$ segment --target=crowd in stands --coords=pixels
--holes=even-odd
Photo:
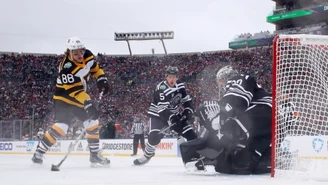
[[[171,65],[179,67],[179,77],[181,81],[185,82],[188,93],[192,96],[195,107],[204,100],[214,99],[218,98],[219,94],[215,87],[215,72],[224,65],[231,64],[240,71],[257,76],[260,84],[269,91],[271,91],[271,72],[272,48],[256,48],[256,49],[236,51],[222,51],[209,53],[182,54],[162,56],[129,56],[121,57],[109,56],[98,54],[96,59],[103,67],[110,82],[110,90],[109,95],[105,96],[101,105],[101,122],[104,123],[110,120],[115,120],[120,125],[119,138],[125,138],[129,137],[129,126],[135,115],[139,114],[146,115],[146,111],[152,99],[152,93],[157,83],[164,79],[164,73],[167,66]],[[40,127],[47,129],[53,122],[53,103],[52,98],[57,72],[58,63],[63,59],[63,55],[56,56],[46,55],[39,56],[24,54],[0,54],[0,114],[1,120],[25,119],[30,119],[34,118],[34,127],[36,132]],[[94,80],[90,80],[89,92],[93,98],[97,98],[97,90]],[[71,124],[78,130],[80,125],[77,120]],[[27,130],[25,134],[32,135]],[[71,133],[77,133],[72,130]]]

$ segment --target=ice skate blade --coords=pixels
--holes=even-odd
[[[90,166],[92,168],[109,168],[110,166],[110,164],[103,164],[95,163],[91,163]]]

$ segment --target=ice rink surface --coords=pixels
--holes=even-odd
[[[310,185],[327,185],[328,181],[303,180],[297,179],[270,178],[269,175],[251,176],[245,176],[225,175],[214,173],[211,168],[207,173],[186,172],[182,164],[180,158],[159,158],[154,157],[149,163],[144,166],[132,166],[134,157],[108,157],[111,161],[111,166],[107,168],[91,168],[88,160],[88,156],[69,156],[61,168],[60,172],[54,172],[50,171],[51,164],[56,164],[61,160],[63,156],[46,156],[44,164],[40,165],[31,164],[31,156],[23,155],[0,155],[0,185],[117,185],[190,185],[234,185],[238,184],[243,185],[276,185],[280,184],[297,185],[303,184]]]

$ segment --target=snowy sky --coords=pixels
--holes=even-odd
[[[120,54],[128,54],[127,43],[114,41],[114,32],[170,31],[175,31],[175,39],[165,41],[166,46],[169,53],[212,51],[228,49],[228,43],[236,35],[242,33],[254,33],[265,30],[274,31],[274,26],[266,22],[266,18],[274,7],[274,2],[270,0],[155,0],[0,0],[0,51],[28,52],[37,53],[52,53],[61,54],[65,50],[67,37],[78,36],[93,53]],[[164,53],[161,43],[157,41],[132,41],[131,45],[133,54],[150,54],[153,47],[156,53]]]

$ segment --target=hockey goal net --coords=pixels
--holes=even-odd
[[[328,36],[308,35],[279,35],[274,39],[273,48],[273,81],[272,90],[273,94],[272,145],[272,176],[286,176],[290,177],[294,175],[308,177],[328,178],[328,97]]]

